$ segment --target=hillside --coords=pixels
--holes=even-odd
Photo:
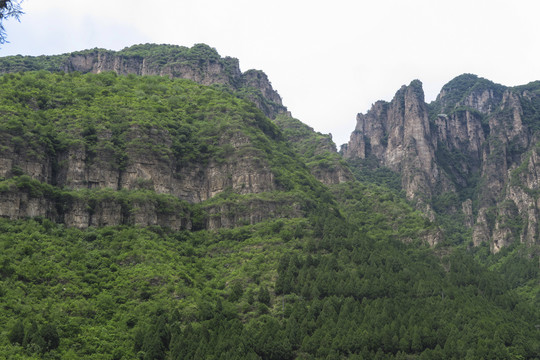
[[[540,350],[539,248],[527,243],[509,243],[494,254],[486,244],[469,245],[466,230],[451,221],[442,222],[436,206],[433,222],[401,194],[401,174],[371,159],[351,161],[351,168],[337,152],[330,136],[320,134],[290,115],[265,86],[270,83],[262,72],[251,71],[241,74],[236,59],[222,58],[206,44],[189,48],[144,44],[116,52],[98,49],[50,57],[7,57],[0,61],[0,220],[0,358],[29,359],[368,359],[512,358],[535,359]],[[418,109],[432,109],[415,101]]]
[[[114,73],[73,75],[28,72],[21,75],[6,75],[2,79],[5,90],[0,110],[6,120],[2,122],[1,143],[4,150],[0,156],[2,183],[0,215],[14,219],[30,216],[40,216],[80,228],[92,226],[131,224],[136,225],[167,225],[176,229],[193,227],[192,213],[202,210],[209,215],[194,226],[206,228],[230,227],[242,222],[253,223],[263,219],[301,214],[327,190],[312,177],[304,166],[288,148],[279,129],[252,104],[220,91],[183,80],[171,80],[161,77],[118,77]],[[247,195],[241,200],[228,198],[228,194]]]
[[[199,84],[209,86],[253,103],[268,117],[272,119],[279,117],[283,121],[276,121],[278,125],[295,121],[282,103],[282,99],[272,86],[266,74],[262,71],[252,69],[242,73],[240,69],[238,59],[220,56],[216,50],[204,44],[197,44],[190,48],[172,45],[143,44],[129,47],[117,52],[103,49],[93,49],[52,56],[12,56],[0,58],[0,73],[13,73],[21,71],[37,71],[91,73],[113,72],[120,75],[154,75],[191,80]],[[325,163],[342,175],[335,177],[327,168],[319,166],[320,158],[316,156],[307,162],[313,174],[321,181],[327,183],[337,183],[350,179],[350,172],[337,155],[334,142],[325,140],[324,145],[331,153]],[[310,128],[308,137],[316,134]]]

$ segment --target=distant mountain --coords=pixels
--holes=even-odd
[[[538,229],[540,217],[540,208],[537,201],[539,188],[537,164],[540,122],[540,82],[512,88],[503,86],[470,74],[465,74],[456,78],[444,86],[435,101],[429,104],[425,103],[421,83],[416,80],[400,89],[391,102],[378,101],[367,114],[358,114],[356,127],[348,144],[342,148],[344,157],[350,160],[357,159],[377,164],[399,174],[407,198],[412,200],[433,220],[439,215],[452,217],[472,229],[472,239],[475,245],[488,241],[494,252],[514,242],[519,242],[531,245],[540,243]]]

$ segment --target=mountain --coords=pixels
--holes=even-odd
[[[186,79],[230,93],[237,97],[253,103],[269,118],[274,119],[278,116],[282,119],[278,124],[294,122],[291,114],[283,104],[280,96],[273,88],[266,74],[259,70],[249,70],[242,73],[237,59],[229,57],[221,57],[216,50],[205,44],[196,44],[191,48],[169,45],[144,44],[129,47],[117,52],[103,49],[94,49],[60,55],[31,57],[25,56],[13,56],[0,58],[0,73],[12,73],[22,71],[33,71],[44,70],[52,72],[70,72],[91,73],[114,72],[120,75],[153,75]],[[315,164],[312,173],[321,181],[327,183],[337,183],[352,179],[350,169],[334,154],[327,157],[326,166],[319,166],[314,162],[322,160],[316,156],[308,161],[308,165]],[[322,146],[331,152],[336,153],[335,145],[332,141],[324,140]],[[330,170],[337,170],[341,175],[337,176]],[[315,132],[309,131],[310,136]]]
[[[95,74],[27,72],[3,77],[4,94],[1,111],[6,121],[2,122],[1,141],[3,150],[0,156],[2,183],[0,215],[14,219],[30,216],[40,216],[77,227],[129,224],[142,225],[166,225],[176,229],[193,227],[191,213],[197,203],[207,214],[203,223],[195,226],[207,228],[232,227],[241,222],[254,223],[266,218],[299,215],[307,208],[310,200],[326,191],[321,183],[314,179],[305,166],[288,148],[279,129],[253,104],[226,93],[185,80],[173,80],[162,77],[138,77],[118,76],[114,73]],[[240,199],[231,197],[235,195],[251,195]]]
[[[216,50],[204,44],[196,44],[191,48],[169,45],[144,44],[129,47],[117,52],[104,49],[94,49],[53,56],[40,56],[36,57],[20,56],[3,57],[0,66],[0,73],[12,73],[20,71],[30,71],[45,70],[53,72],[59,71],[63,72],[98,73],[113,71],[120,75],[157,75],[172,78],[179,78],[188,79],[203,85],[223,85],[225,88],[239,92],[245,97],[256,103],[269,117],[273,117],[279,113],[286,112],[279,95],[272,87],[266,75],[261,71],[249,70],[244,73],[240,71],[238,59],[228,57],[222,58]]]
[[[540,100],[540,84],[536,82],[524,86],[509,88],[469,74],[465,74],[456,78],[444,86],[436,100],[429,104],[425,103],[421,82],[417,80],[399,90],[391,102],[378,101],[366,114],[358,114],[356,128],[347,144],[342,149],[345,158],[362,163],[371,162],[399,174],[405,195],[433,220],[440,216],[450,216],[462,222],[472,230],[472,240],[476,246],[487,241],[494,252],[514,242],[539,245],[539,210],[536,193],[538,189],[537,172],[537,152]]]
[[[132,206],[132,199],[117,199],[114,190],[123,190],[128,198],[148,190],[160,195],[159,201],[199,203],[229,190],[239,194],[273,194],[287,186],[295,176],[282,171],[288,162],[304,167],[285,147],[281,133],[264,115],[281,117],[278,124],[293,120],[263,72],[254,70],[241,73],[236,59],[220,57],[215,50],[200,43],[192,48],[163,45],[139,45],[116,52],[98,49],[48,57],[7,57],[0,60],[0,71],[7,73],[25,70],[42,72],[21,76],[6,76],[4,86],[13,91],[4,104],[4,114],[33,118],[23,125],[13,117],[3,130],[0,176],[7,177],[0,215],[14,219],[29,216],[42,216],[82,228],[95,225],[136,224],[172,224],[172,228],[191,227],[192,222],[185,204],[169,206],[145,202],[146,206]],[[244,210],[240,211],[236,200],[204,209],[209,215],[202,226],[211,228],[235,226],[238,222],[254,223],[268,217],[301,214],[303,200],[263,195],[242,202]],[[303,156],[313,173],[324,183],[337,183],[352,179],[350,172],[337,153],[332,141],[325,137],[325,151]],[[36,181],[53,187],[54,196],[30,196],[21,184],[15,185],[12,175],[23,176],[16,181]],[[67,201],[56,194],[59,188],[66,188],[76,200]],[[82,200],[79,195],[84,188],[96,200]],[[187,81],[174,81],[177,78],[189,79],[212,88],[198,87]],[[277,155],[270,150],[279,143],[283,154]],[[130,77],[136,74],[155,77],[143,80]],[[311,184],[310,191],[321,192],[321,185]],[[180,217],[171,215],[174,209],[185,209]],[[303,134],[308,137],[316,133],[310,129]],[[248,122],[257,126],[247,131]],[[32,142],[32,149],[20,146]],[[307,186],[312,179],[303,181]],[[112,74],[131,75],[119,77]]]
[[[423,103],[419,81],[401,90],[402,102],[387,110],[415,128],[402,131],[412,137],[392,171],[373,156],[342,159],[330,136],[318,133],[288,113],[262,71],[239,72],[237,59],[221,58],[213,48],[199,44],[190,49],[166,45],[140,45],[117,52],[93,50],[48,57],[7,57],[0,60],[0,241],[0,358],[37,359],[176,359],[511,358],[535,359],[540,351],[540,307],[538,247],[513,243],[494,254],[484,242],[474,247],[459,217],[441,213],[441,201],[451,202],[452,178],[443,171],[437,177],[422,173],[425,165],[404,151],[414,146],[437,159],[439,152],[430,153],[430,143],[421,139],[430,130],[431,113],[446,114]],[[401,181],[413,181],[411,195],[435,181],[447,181],[450,191],[438,199],[437,187],[418,203],[427,213],[431,206],[433,222],[403,195]],[[377,147],[374,140],[364,146],[364,155]],[[402,174],[405,169],[418,172],[413,176]]]

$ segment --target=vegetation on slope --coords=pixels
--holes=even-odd
[[[278,190],[296,192],[302,200],[304,211],[330,199],[327,189],[311,176],[305,166],[289,148],[279,129],[252,104],[221,90],[199,85],[186,80],[156,77],[118,76],[114,73],[90,74],[49,73],[43,71],[4,75],[0,79],[4,91],[0,101],[0,114],[4,120],[0,124],[0,143],[7,149],[13,148],[17,156],[24,156],[37,162],[53,161],[52,168],[57,172],[64,166],[58,155],[72,147],[82,147],[87,155],[86,163],[97,162],[103,168],[124,170],[132,152],[150,155],[172,167],[175,176],[181,176],[186,169],[213,163],[233,162],[244,156],[254,157],[264,166],[270,166]],[[20,168],[14,167],[7,178],[0,180],[0,187],[7,191],[14,185],[20,188],[30,184],[22,178],[12,181],[9,177],[24,175]],[[67,190],[55,188],[54,184],[32,185],[33,188],[47,188],[46,195],[60,201],[57,208],[61,208]],[[249,143],[236,151],[229,142],[242,137],[248,138]],[[143,141],[140,136],[133,136],[133,129],[148,137]],[[141,181],[140,188],[145,191],[149,187]],[[96,154],[108,154],[105,158]],[[73,197],[79,191],[71,191]],[[14,184],[13,181],[27,184]]]
[[[331,135],[327,135],[316,132],[310,127],[298,120],[286,114],[281,114],[274,119],[274,123],[281,129],[284,136],[290,144],[291,147],[298,156],[302,160],[315,176],[329,172],[342,170],[348,173],[349,172],[347,164],[336,151]]]
[[[527,249],[517,247],[492,256],[486,247],[474,249],[429,249],[419,240],[426,228],[424,219],[384,189],[350,184],[339,185],[335,190],[337,196],[348,201],[339,213],[315,213],[306,219],[284,219],[220,231],[172,232],[159,227],[141,228],[125,226],[79,230],[55,224],[45,219],[12,221],[0,220],[0,304],[4,315],[0,320],[0,356],[16,358],[55,358],[118,359],[251,358],[256,359],[339,358],[534,358],[539,351],[540,337],[535,326],[539,322],[538,254],[519,254]]]
[[[301,199],[307,211],[305,217],[267,220],[257,224],[213,231],[199,229],[173,231],[164,227],[115,226],[80,230],[51,222],[45,218],[0,221],[0,357],[62,359],[224,359],[459,358],[534,358],[540,353],[538,272],[538,253],[517,246],[492,256],[485,247],[428,248],[422,239],[436,229],[395,192],[379,186],[352,182],[328,188],[317,182],[290,148],[283,133],[253,105],[217,88],[200,86],[188,81],[154,77],[118,76],[113,73],[95,75],[53,74],[42,72],[3,75],[0,80],[3,91],[0,106],[2,144],[14,142],[17,153],[36,158],[51,156],[77,142],[91,154],[106,146],[117,168],[124,166],[126,148],[134,140],[126,136],[129,126],[167,132],[171,139],[171,147],[138,142],[141,151],[158,153],[179,166],[224,160],[232,149],[218,140],[224,132],[241,133],[252,142],[250,152],[269,164],[279,187],[275,192],[241,195],[228,189],[205,204],[235,203],[251,197]],[[112,194],[110,190],[69,190],[34,180],[15,167],[0,185],[0,194],[15,189],[60,200],[76,195],[99,201],[110,195],[129,204],[133,197],[143,196],[169,206],[177,200],[143,189]],[[103,131],[112,134],[106,144],[96,140]],[[190,212],[203,211],[195,206],[178,202]],[[304,152],[305,161],[313,156]]]
[[[269,98],[264,95],[261,86],[271,86],[263,71],[251,70],[241,74],[237,58],[221,57],[216,50],[205,44],[196,44],[191,48],[175,45],[141,44],[127,47],[120,51],[114,51],[96,48],[58,55],[48,56],[10,56],[0,58],[0,73],[13,73],[25,71],[35,71],[44,70],[52,72],[65,71],[72,72],[78,69],[82,72],[95,71],[92,67],[85,67],[89,64],[97,66],[98,62],[105,63],[105,68],[99,71],[110,70],[140,74],[144,63],[145,70],[157,75],[164,72],[173,78],[182,78],[187,76],[191,79],[207,74],[206,81],[213,83],[215,88],[232,93],[237,97],[254,103],[268,116],[273,117],[278,113],[286,111],[280,100],[276,101],[274,97]],[[73,65],[81,58],[85,59],[82,63],[87,65]],[[113,58],[115,63],[121,64],[121,69],[117,69],[113,64]]]

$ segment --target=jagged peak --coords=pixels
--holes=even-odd
[[[393,100],[398,99],[404,97],[407,92],[407,91],[411,90],[417,95],[421,98],[422,102],[424,98],[423,85],[421,81],[417,79],[413,79],[409,84],[410,85],[402,85],[398,91],[396,93]]]
[[[381,110],[393,102],[399,99],[403,100],[407,91],[410,89],[416,94],[419,100],[424,101],[424,96],[423,85],[421,81],[416,79],[409,83],[409,85],[402,85],[395,94],[391,101],[382,100],[378,100],[372,104],[371,108],[367,112]],[[363,113],[358,113],[356,117],[364,115]]]
[[[424,96],[423,85],[421,81],[417,79],[415,79],[409,84],[408,89],[411,89],[419,100],[422,102],[424,102]]]

